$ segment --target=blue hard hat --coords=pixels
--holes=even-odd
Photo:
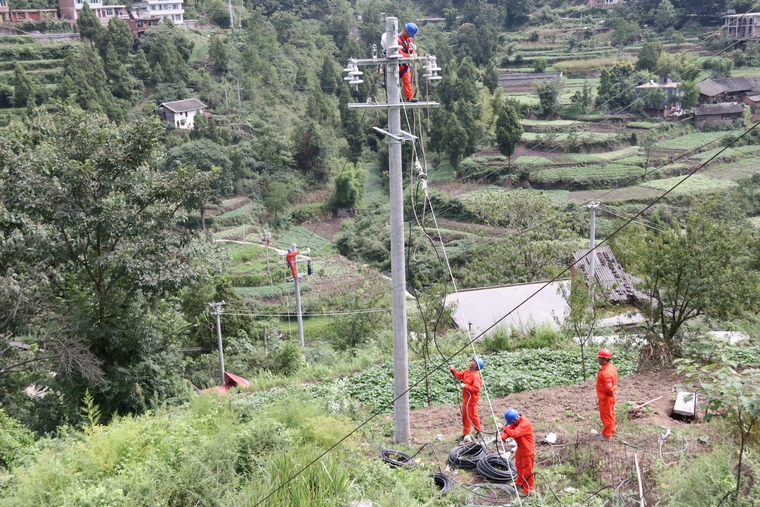
[[[504,416],[507,423],[511,425],[512,424],[516,421],[519,416],[519,414],[517,410],[513,408],[509,408],[505,413]]]
[[[480,358],[476,357],[472,357],[471,360],[476,362],[477,365],[479,370],[483,370],[484,368],[484,361]]]
[[[410,38],[411,36],[413,39],[418,30],[417,24],[409,22],[411,23],[407,23],[404,27],[409,34]]]

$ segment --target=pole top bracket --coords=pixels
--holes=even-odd
[[[404,131],[402,131],[397,134],[393,134],[385,130],[381,129],[377,127],[373,127],[374,130],[397,141],[403,142],[406,141],[413,141],[418,139],[418,137]]]

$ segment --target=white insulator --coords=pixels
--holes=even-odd
[[[392,51],[394,50],[398,50],[402,48],[402,46],[397,44],[394,44],[386,48],[387,49]]]
[[[442,78],[441,76],[433,76],[428,78],[427,79],[427,80],[432,82],[436,82],[443,79]]]
[[[365,82],[361,79],[354,79],[350,81],[349,82],[350,85],[355,85],[357,86]]]
[[[353,76],[349,75],[349,76],[342,78],[346,81],[351,81],[353,78]]]
[[[349,76],[359,76],[363,75],[363,72],[358,70],[358,68],[348,73]]]

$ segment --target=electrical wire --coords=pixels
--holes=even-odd
[[[477,443],[472,443],[474,444],[458,446],[452,449],[449,453],[447,459],[447,465],[466,470],[472,470],[476,469],[478,461],[482,458],[488,455],[487,450],[484,445]]]
[[[513,460],[508,460],[497,454],[490,454],[483,457],[477,462],[476,466],[477,474],[490,482],[497,483],[510,483],[517,479],[518,474]]]
[[[427,476],[433,478],[434,484],[441,488],[440,495],[444,496],[453,489],[455,483],[453,479],[449,476],[441,472],[431,474]]]
[[[410,455],[403,452],[390,449],[381,449],[379,452],[381,459],[387,464],[394,468],[399,468],[404,467],[408,468],[414,466],[414,458]]]

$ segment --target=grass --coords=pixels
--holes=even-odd
[[[310,247],[313,253],[317,253],[324,254],[332,252],[331,242],[319,236],[315,231],[316,226],[312,225],[310,230],[303,227],[297,227],[290,230],[283,234],[276,234],[273,238],[273,245],[275,242],[283,249],[289,248],[292,243],[296,243],[299,250],[304,250]]]
[[[565,133],[551,134],[543,134],[527,132],[522,135],[521,143],[529,142],[533,143],[539,141],[546,142],[553,139],[555,143],[567,141],[571,135]],[[580,143],[595,144],[606,142],[616,139],[618,135],[614,133],[581,132],[577,134],[576,138]]]
[[[712,144],[724,137],[729,136],[733,133],[723,131],[719,132],[708,132],[692,133],[655,144],[655,148],[684,151],[689,151],[704,147],[715,148],[718,144]]]
[[[577,53],[572,53],[574,59],[565,60],[552,64],[557,71],[568,72],[580,72],[585,71],[589,72],[594,71],[606,66],[610,66],[617,61],[628,61],[635,64],[636,58],[628,56],[608,56],[601,58],[576,59]]]
[[[551,159],[543,157],[537,156],[520,156],[515,159],[514,164],[519,165],[545,165],[557,163]]]
[[[738,186],[735,182],[728,180],[722,180],[699,174],[695,174],[689,178],[673,190],[670,194],[677,195],[690,195],[712,193],[725,190],[729,190]],[[671,190],[675,185],[687,178],[685,176],[648,181],[640,185],[659,190],[666,191]]]
[[[610,164],[606,166],[586,166],[538,170],[530,173],[530,181],[535,186],[564,187],[574,189],[581,189],[606,188],[626,183],[631,184],[643,177],[643,170],[637,167],[617,164]]]
[[[644,121],[637,121],[631,122],[625,126],[629,128],[640,129],[646,129],[644,130],[654,129],[661,125],[661,123],[648,122]]]

